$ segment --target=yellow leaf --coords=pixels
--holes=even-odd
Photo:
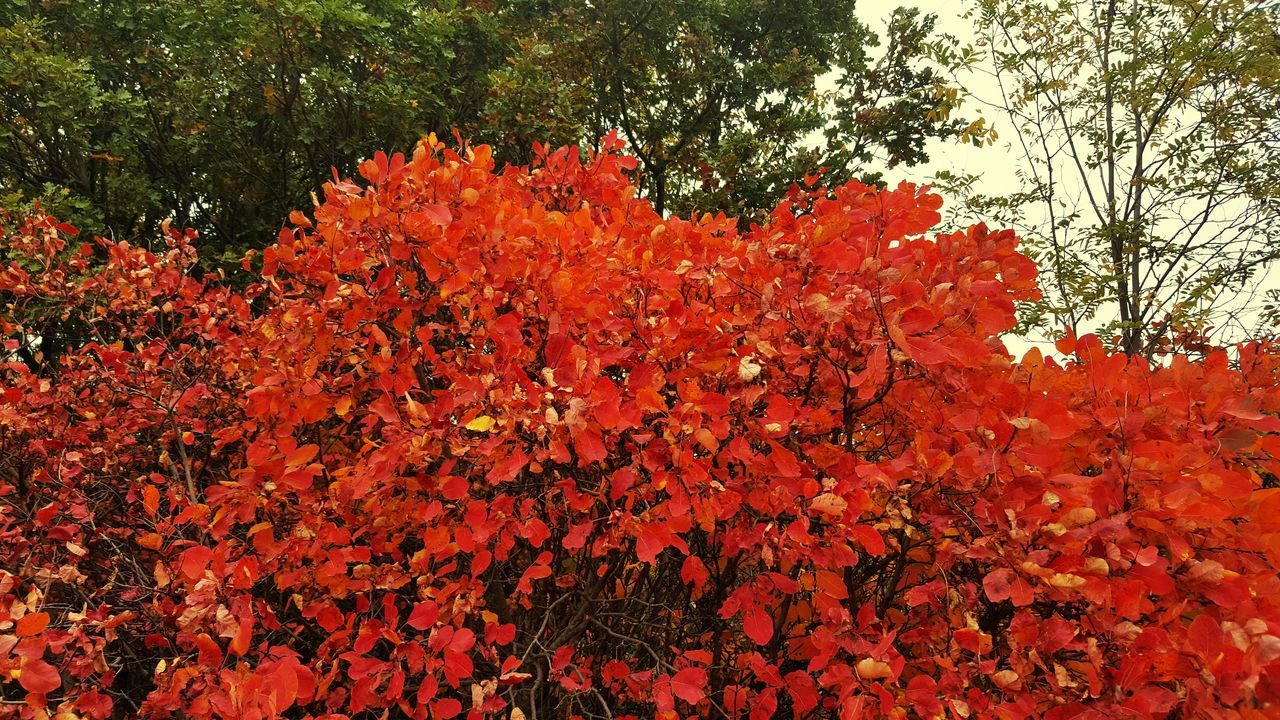
[[[464,427],[468,430],[479,432],[489,432],[495,427],[496,421],[492,417],[484,415],[474,418]]]
[[[869,680],[888,678],[893,674],[891,668],[887,663],[869,658],[864,658],[857,663],[856,670],[860,679]]]
[[[1069,511],[1062,516],[1060,521],[1065,527],[1072,528],[1087,525],[1094,522],[1097,518],[1097,514],[1095,510],[1089,507],[1079,507]]]
[[[1085,560],[1082,570],[1087,573],[1099,575],[1108,575],[1110,568],[1108,563],[1105,559],[1098,557],[1090,557]]]
[[[1068,573],[1055,573],[1048,581],[1050,585],[1060,588],[1072,588],[1079,587],[1085,584],[1085,579],[1077,575]]]

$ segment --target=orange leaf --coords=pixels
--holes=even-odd
[[[148,516],[154,518],[158,510],[160,495],[159,490],[155,485],[148,484],[143,487],[143,507]]]
[[[42,632],[48,626],[51,617],[45,612],[28,613],[16,622],[16,635],[19,637],[28,637],[36,635]]]
[[[252,615],[247,614],[240,619],[237,632],[230,642],[228,649],[231,653],[237,656],[242,656],[248,651],[250,644],[254,622]]]

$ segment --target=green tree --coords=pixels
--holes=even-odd
[[[202,231],[206,253],[232,256],[270,241],[291,209],[311,206],[310,197],[333,167],[346,174],[370,148],[406,149],[427,131],[473,126],[484,104],[489,74],[507,54],[492,12],[452,2],[422,3],[411,0],[148,0],[34,2],[0,2],[0,189],[32,198],[43,196],[88,204],[90,211],[74,218],[91,230],[121,237],[137,237],[166,217]]]
[[[661,210],[717,209],[756,218],[786,187],[825,166],[830,182],[872,178],[868,166],[922,162],[926,140],[956,134],[963,124],[945,118],[953,103],[928,56],[933,18],[900,9],[880,38],[855,19],[852,0],[709,0],[642,3],[574,0],[433,0],[57,0],[0,0],[0,203],[8,207],[35,199],[89,231],[121,238],[147,237],[164,217],[201,231],[203,256],[224,265],[271,240],[291,210],[308,206],[332,167],[345,175],[372,149],[407,150],[422,134],[451,131],[496,145],[501,160],[528,163],[533,143],[591,143],[618,126],[641,161],[643,190]]]
[[[855,18],[853,0],[695,0],[660,0],[656,2],[519,0],[510,4],[522,49],[497,76],[502,91],[490,100],[491,123],[502,129],[526,127],[557,143],[595,137],[618,126],[641,162],[643,188],[659,210],[721,209],[749,218],[792,183],[824,166],[834,182],[862,174],[873,159],[891,166],[925,161],[925,140],[957,134],[963,124],[944,118],[951,102],[926,51],[935,18],[902,8],[892,15],[883,40]],[[532,137],[516,135],[489,138],[511,154]],[[542,118],[542,124],[528,126],[528,118]]]
[[[981,0],[972,14],[981,38],[967,59],[971,66],[986,66],[1000,91],[994,104],[1016,131],[1015,149],[1021,156],[1019,174],[1024,190],[1002,198],[973,196],[970,207],[1000,221],[1018,224],[1032,245],[1044,275],[1045,301],[1029,309],[1028,324],[1049,328],[1099,326],[1127,353],[1151,355],[1216,326],[1224,338],[1240,320],[1225,313],[1231,299],[1280,253],[1280,122],[1280,4],[1254,0]]]

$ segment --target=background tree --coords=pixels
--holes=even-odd
[[[985,64],[1000,91],[993,103],[1016,130],[1014,146],[1022,161],[1017,175],[1025,189],[1003,198],[972,197],[973,211],[1019,226],[1042,267],[1045,300],[1031,308],[1028,324],[1048,328],[1097,326],[1128,353],[1155,353],[1186,332],[1194,334],[1216,324],[1221,332],[1239,332],[1249,310],[1227,303],[1280,253],[1274,239],[1280,227],[1280,108],[1280,4],[1251,0],[1069,0],[1062,2],[983,0],[971,14],[982,36],[968,59],[971,68]]]
[[[124,238],[143,236],[167,216],[202,233],[203,258],[228,267],[246,248],[266,245],[291,209],[304,208],[333,167],[348,171],[369,147],[406,149],[428,132],[459,132],[494,143],[505,160],[528,163],[533,142],[595,142],[611,128],[621,126],[642,162],[643,188],[660,210],[721,209],[756,217],[786,187],[825,165],[837,182],[865,172],[867,163],[919,163],[926,138],[951,136],[959,126],[937,111],[949,104],[923,46],[934,20],[907,10],[893,15],[882,42],[855,18],[853,0],[811,2],[583,2],[579,0],[509,0],[481,3],[320,0],[124,0],[120,2],[8,0],[0,4],[0,188],[11,206],[36,197],[86,230]]]
[[[610,128],[619,127],[641,162],[643,188],[659,211],[718,210],[754,217],[789,185],[825,166],[836,181],[863,174],[871,161],[892,165],[924,161],[927,138],[953,136],[961,126],[935,111],[950,103],[924,50],[935,20],[909,9],[894,12],[882,39],[855,17],[853,0],[767,2],[710,0],[650,2],[518,0],[510,4],[511,30],[520,36],[519,48],[499,76],[490,106],[492,131],[486,138],[497,144],[500,156],[526,158],[532,141],[593,142]]]
[[[506,48],[489,10],[446,2],[314,0],[126,0],[104,3],[84,0],[44,3],[11,0],[0,4],[0,186],[11,195],[52,198],[58,209],[72,203],[72,217],[91,231],[127,238],[151,232],[165,216],[201,231],[206,254],[237,259],[244,249],[268,243],[292,209],[311,206],[309,198],[333,167],[350,169],[369,147],[408,147],[430,128],[472,127],[482,108],[490,71],[501,63]]]

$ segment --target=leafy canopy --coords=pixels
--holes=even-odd
[[[352,168],[370,147],[407,150],[428,132],[453,128],[495,144],[503,159],[527,163],[533,141],[592,144],[610,128],[623,125],[651,180],[645,189],[660,210],[721,209],[744,217],[764,214],[787,186],[826,165],[838,181],[863,173],[872,158],[893,164],[922,162],[925,139],[952,135],[955,124],[929,115],[945,103],[925,47],[933,19],[902,11],[880,37],[856,20],[851,0],[748,2],[517,0],[484,1],[350,0],[0,0],[0,205],[36,200],[87,230],[136,243],[152,236],[163,217],[199,230],[202,266],[230,268],[247,249],[266,246],[292,208],[303,206],[337,168]],[[830,76],[835,89],[820,93],[817,79]]]
[[[867,167],[874,159],[891,167],[925,161],[925,141],[957,135],[962,124],[945,116],[954,104],[930,58],[934,16],[900,8],[892,13],[882,37],[858,20],[852,0],[788,0],[784,2],[660,0],[642,3],[619,0],[550,2],[521,0],[511,3],[511,26],[521,39],[521,48],[496,78],[491,110],[504,156],[524,153],[532,142],[552,137],[568,142],[592,142],[610,128],[620,128],[644,170],[643,188],[659,213],[722,210],[749,220],[763,217],[789,185],[822,168],[837,184],[853,177],[872,180]]]
[[[497,173],[487,146],[451,151],[429,138],[409,159],[379,155],[359,166],[364,182],[333,182],[311,217],[300,213],[263,256],[259,280],[240,292],[191,275],[193,234],[169,230],[157,252],[107,240],[76,251],[72,228],[46,216],[8,219],[0,284],[7,352],[0,406],[0,686],[13,716],[86,718],[649,717],[1262,718],[1280,699],[1280,434],[1280,358],[1268,344],[1157,366],[1106,351],[1092,335],[1060,344],[1071,359],[1011,358],[997,337],[1014,324],[1014,302],[1036,297],[1035,270],[1010,231],[967,230],[930,236],[942,200],[921,187],[796,188],[762,223],[745,231],[724,215],[661,219],[628,179],[635,163],[610,136],[599,154],[561,149]],[[40,363],[38,340],[16,319],[56,312],[86,324],[93,341]]]
[[[0,190],[71,207],[86,226],[125,240],[152,237],[163,217],[199,229],[206,266],[234,263],[249,247],[260,247],[273,237],[290,210],[303,204],[336,167],[351,168],[370,147],[408,147],[431,128],[475,127],[485,102],[488,74],[506,55],[493,13],[450,2],[424,3],[407,0],[141,0],[38,2],[0,1]]]

